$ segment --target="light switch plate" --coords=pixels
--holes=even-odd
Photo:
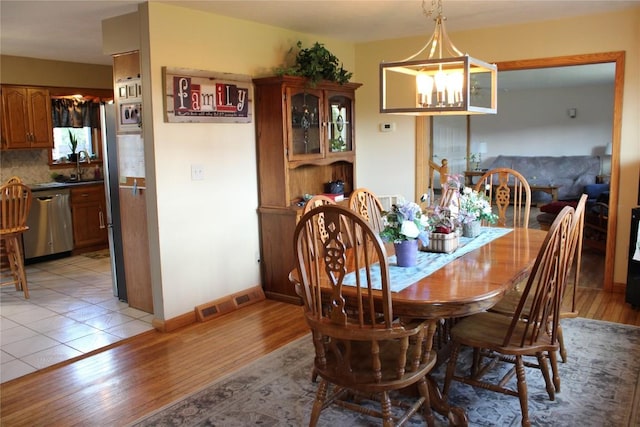
[[[389,122],[391,123],[380,123],[379,126],[379,131],[382,132],[391,132],[395,131],[395,123],[393,122]]]
[[[197,165],[193,164],[195,165],[191,165],[191,180],[193,181],[204,180],[204,166],[202,165]]]

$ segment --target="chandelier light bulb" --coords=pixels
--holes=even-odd
[[[425,73],[419,73],[416,77],[417,90],[419,95],[419,106],[427,106],[432,104],[432,96],[434,83],[434,79],[430,76]]]

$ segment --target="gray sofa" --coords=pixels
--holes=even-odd
[[[571,200],[578,199],[583,192],[585,185],[596,183],[596,177],[600,172],[601,163],[599,156],[504,156],[500,155],[483,167],[490,169],[501,167],[511,168],[521,173],[531,185],[553,185],[558,186],[558,200]],[[538,203],[551,201],[551,195],[535,190],[532,194],[533,201]]]

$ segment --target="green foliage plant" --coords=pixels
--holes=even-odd
[[[313,86],[322,80],[326,80],[336,82],[340,84],[348,83],[353,73],[345,70],[342,63],[322,44],[317,42],[310,48],[302,48],[302,42],[298,41],[296,45],[300,51],[296,54],[295,65],[288,67],[281,67],[275,70],[278,75],[289,75],[307,77]]]
[[[74,153],[75,154],[77,149],[78,141],[76,137],[72,131],[70,130],[68,130],[68,134],[70,143],[69,146],[73,154]]]

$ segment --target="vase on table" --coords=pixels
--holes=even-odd
[[[463,236],[466,237],[473,238],[479,235],[481,226],[479,221],[475,220],[477,221],[473,221],[466,223],[464,223],[462,227]]]
[[[405,240],[399,243],[394,243],[397,265],[401,267],[408,267],[415,266],[417,262],[418,244],[418,240]]]

